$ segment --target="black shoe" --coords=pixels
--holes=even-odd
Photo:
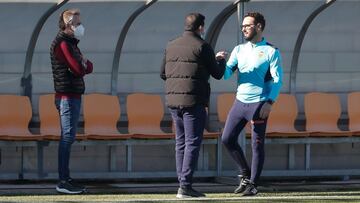
[[[176,196],[178,198],[192,198],[201,197],[205,197],[205,194],[202,193],[195,190],[191,187],[180,187],[178,190],[178,192]]]
[[[236,194],[241,193],[245,191],[246,187],[250,182],[250,181],[247,176],[245,176],[239,175],[240,181],[239,186],[235,189],[234,193]]]
[[[85,186],[81,185],[74,180],[75,179],[69,178],[68,181],[69,183],[75,187],[76,187],[83,190],[85,193],[86,189]]]
[[[255,196],[258,192],[258,191],[255,185],[253,184],[255,183],[250,182],[246,187],[244,193],[243,191],[243,196]]]
[[[68,181],[60,181],[56,187],[56,189],[59,193],[72,194],[80,194],[84,192],[84,189],[80,187],[77,187],[73,185]]]

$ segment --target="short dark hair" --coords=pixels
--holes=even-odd
[[[205,16],[199,13],[191,13],[187,15],[185,19],[185,24],[184,29],[187,31],[193,31],[197,30],[200,26],[204,26],[205,22]]]
[[[265,26],[265,20],[264,16],[260,13],[256,12],[250,12],[248,13],[244,16],[244,18],[247,17],[253,17],[255,21],[255,25],[256,24],[260,23],[261,25],[262,32],[264,30]]]

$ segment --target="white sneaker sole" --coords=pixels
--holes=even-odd
[[[182,199],[187,198],[197,198],[195,197],[189,196],[187,195],[178,194],[177,193],[176,198]]]
[[[197,197],[180,194],[178,194],[177,193],[176,198],[182,199],[187,198],[202,198],[207,196],[201,196]]]
[[[56,191],[60,193],[69,194],[80,194],[84,192],[84,190],[80,191],[70,191],[66,189],[62,188],[56,187]]]

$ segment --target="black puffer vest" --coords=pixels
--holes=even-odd
[[[166,64],[165,69],[166,79],[165,83],[167,107],[191,107],[197,105],[202,105],[207,106],[208,104],[210,93],[210,84],[207,82],[210,76],[209,67],[206,67],[205,63],[206,57],[213,57],[214,59],[215,53],[211,56],[203,56],[201,53],[206,42],[193,32],[186,31],[182,36],[168,43],[166,51]]]
[[[85,90],[85,84],[83,78],[76,76],[71,72],[69,67],[63,62],[58,60],[55,55],[55,49],[62,41],[66,41],[69,45],[70,51],[75,58],[81,63],[81,54],[77,46],[79,40],[68,35],[60,31],[52,43],[50,49],[50,53],[52,68],[54,84],[54,88],[57,93],[68,93],[83,94]]]

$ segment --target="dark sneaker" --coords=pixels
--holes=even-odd
[[[239,186],[235,189],[234,193],[236,194],[241,193],[245,191],[246,187],[250,182],[250,181],[247,176],[245,176],[239,175],[240,181]]]
[[[255,184],[250,182],[246,187],[244,193],[243,191],[243,196],[255,196],[258,192],[258,191],[255,185],[253,185]]]
[[[178,198],[190,198],[205,197],[205,194],[202,193],[195,190],[191,187],[180,187],[178,190],[178,192],[176,196]]]
[[[77,187],[71,184],[70,182],[66,181],[60,181],[56,187],[56,189],[59,193],[72,194],[79,194],[84,192],[84,189],[82,188]]]
[[[69,178],[68,181],[69,183],[75,187],[76,187],[83,190],[83,191],[87,191],[86,190],[85,186],[81,185],[74,180],[75,179]]]

